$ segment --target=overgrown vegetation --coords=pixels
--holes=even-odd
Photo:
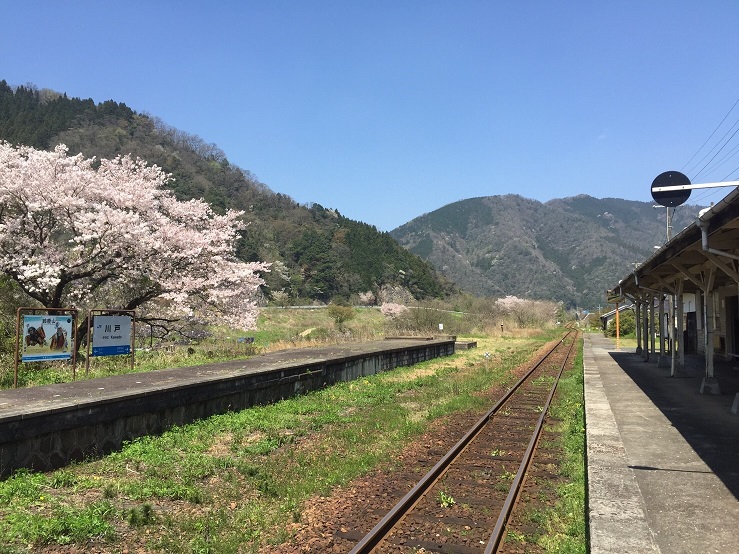
[[[480,409],[482,400],[476,393],[498,383],[512,383],[510,371],[554,334],[517,333],[504,336],[478,338],[479,347],[453,356],[391,371],[271,405],[218,416],[166,432],[160,437],[146,437],[131,442],[119,452],[98,460],[43,474],[20,472],[0,483],[0,542],[20,553],[49,544],[73,543],[112,552],[125,535],[126,547],[171,552],[256,552],[267,545],[281,543],[289,537],[290,523],[301,520],[303,503],[380,465],[388,464],[394,453],[432,421],[460,410]]]
[[[585,437],[582,340],[581,340],[573,369],[567,373],[559,383],[556,402],[552,406],[551,416],[560,421],[557,425],[561,442],[560,446],[564,454],[564,463],[560,465],[565,480],[557,489],[559,501],[553,510],[540,514],[547,532],[537,539],[546,552],[564,554],[587,553],[587,533],[585,483]]]
[[[549,411],[548,432],[540,442],[539,447],[559,452],[559,475],[564,479],[557,481],[534,477],[538,486],[538,498],[528,498],[523,505],[527,507],[514,529],[508,531],[506,541],[518,544],[526,552],[544,552],[558,554],[585,554],[587,550],[585,435],[582,342],[579,342],[573,368],[565,372],[558,384],[557,391]]]

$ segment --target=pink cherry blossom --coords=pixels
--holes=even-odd
[[[393,303],[383,303],[380,308],[381,313],[387,317],[393,319],[398,317],[408,311],[407,307],[401,304]]]
[[[114,308],[134,309],[164,317],[207,316],[210,320],[245,329],[254,328],[257,314],[256,294],[263,281],[258,274],[269,269],[269,264],[259,262],[245,263],[234,258],[234,243],[239,232],[245,228],[241,212],[229,211],[222,215],[214,213],[204,200],[178,201],[165,186],[171,178],[162,169],[125,155],[111,160],[69,156],[66,146],[60,145],[51,152],[0,142],[0,270],[15,280],[26,293],[45,307]]]

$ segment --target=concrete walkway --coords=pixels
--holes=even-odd
[[[658,368],[655,361],[646,362],[632,351],[618,350],[613,341],[598,334],[587,334],[585,338],[584,356],[590,539],[590,550],[592,554],[611,553],[739,553],[739,417],[731,413],[732,400],[739,384],[739,371],[728,365],[716,370],[724,395],[699,395],[703,370],[697,357],[674,378],[669,376],[669,369]]]

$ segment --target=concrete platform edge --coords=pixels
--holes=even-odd
[[[584,387],[585,403],[589,533],[591,554],[634,552],[659,554],[659,550],[646,520],[645,503],[634,472],[628,465],[626,454],[614,416],[600,377],[600,371],[595,361],[592,343],[586,333],[584,340]]]

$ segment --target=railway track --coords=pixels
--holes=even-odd
[[[577,333],[571,330],[535,363],[531,369],[480,419],[464,435],[433,467],[351,550],[351,554],[421,552],[434,552],[458,554],[495,553],[501,548],[507,525],[529,468],[559,379],[573,351]]]

